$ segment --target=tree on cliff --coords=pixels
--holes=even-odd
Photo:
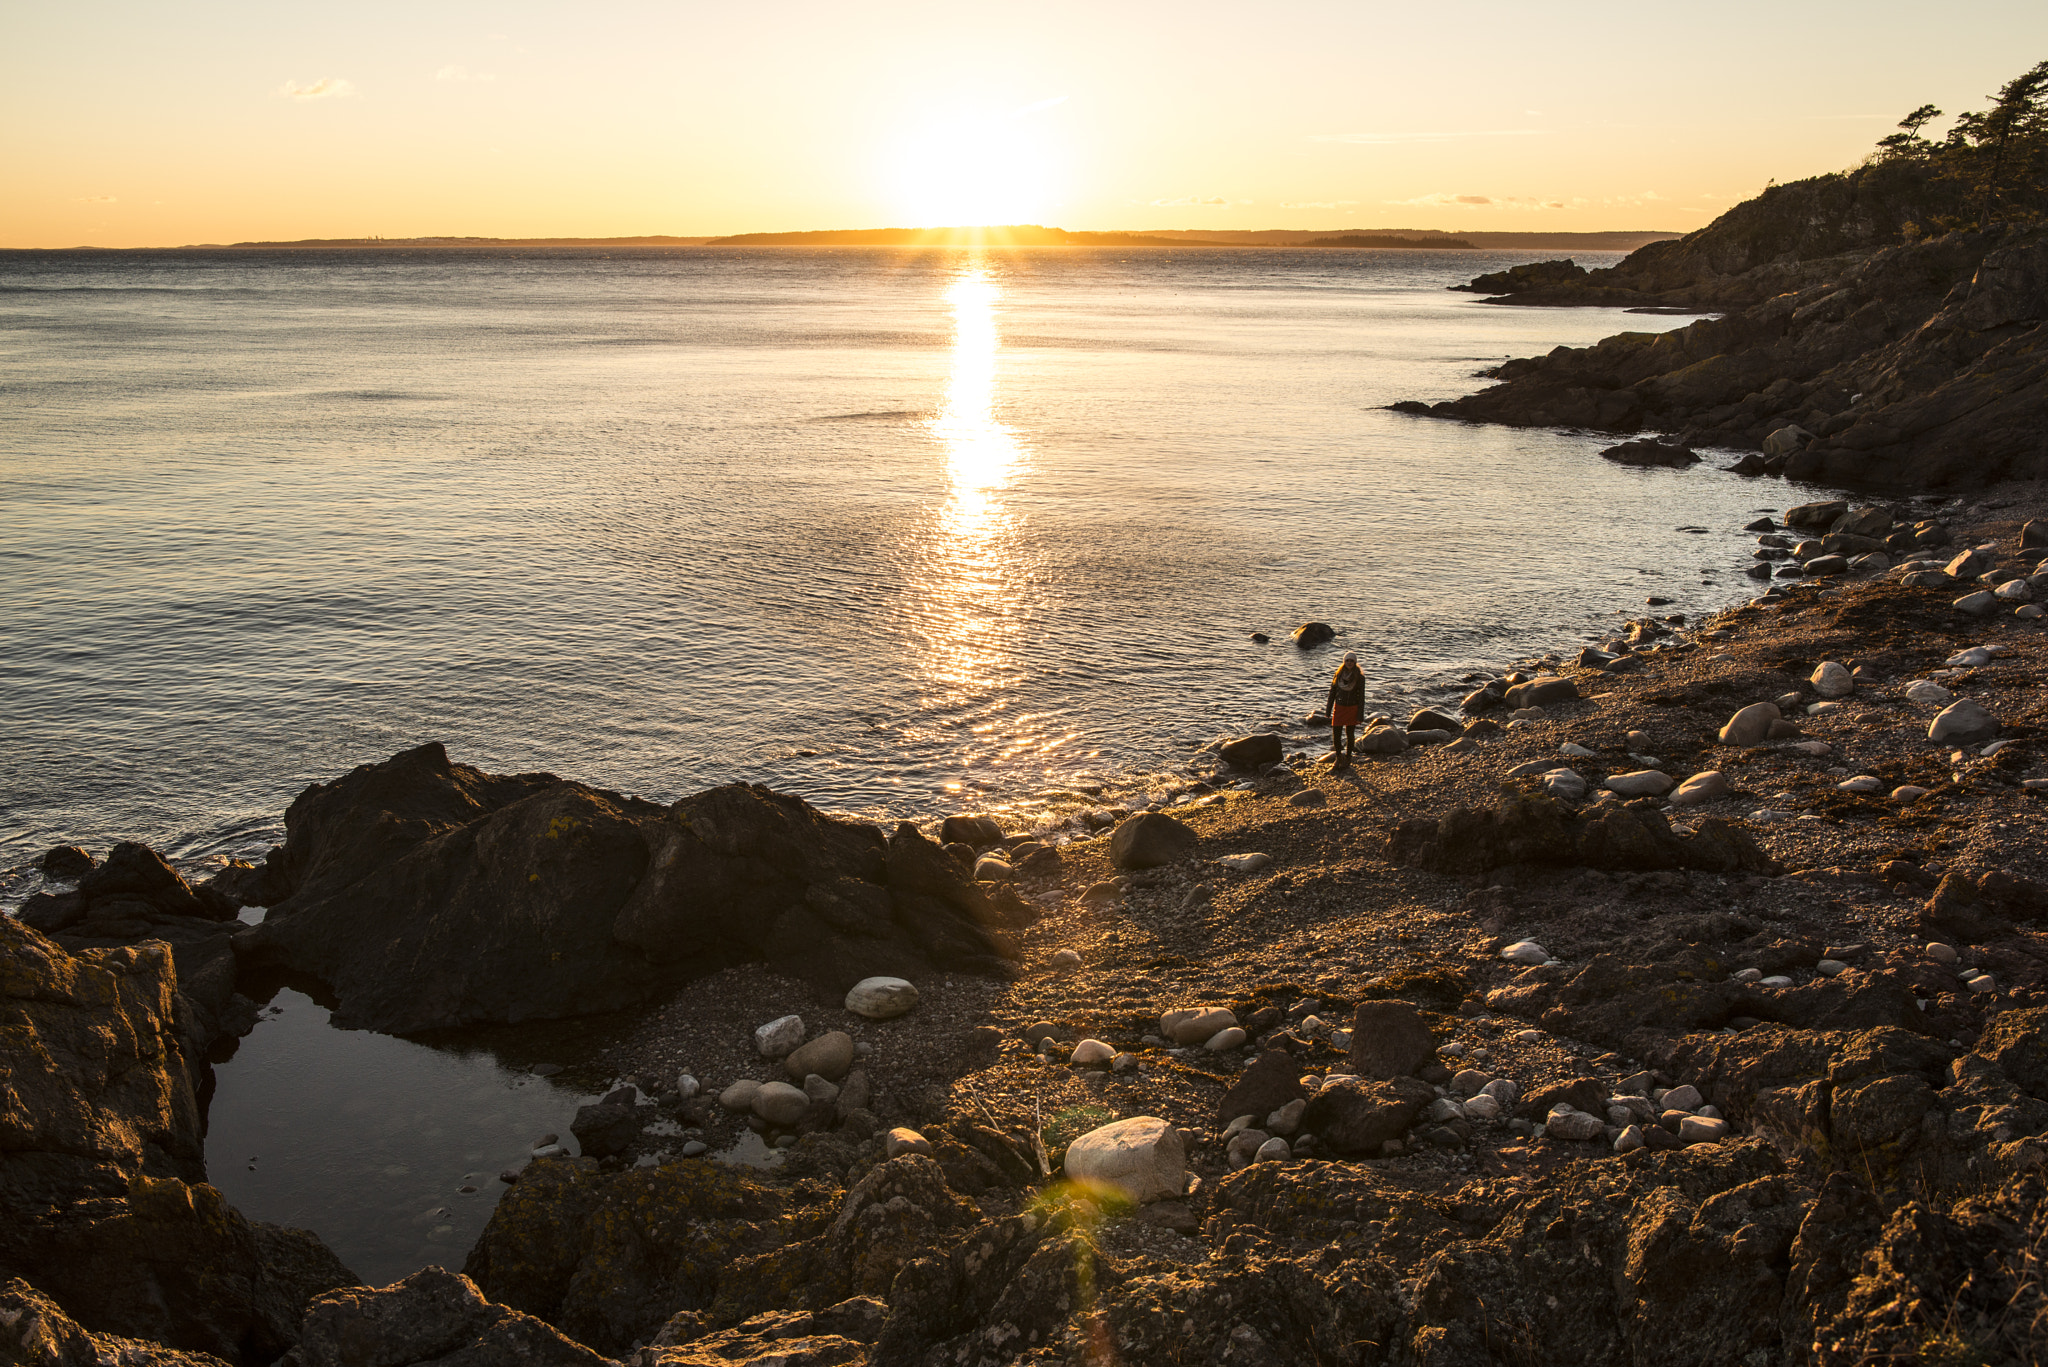
[[[1932,215],[1936,226],[1947,228],[1977,227],[1994,222],[2038,222],[2048,217],[2048,61],[2043,61],[2001,86],[1989,109],[1961,113],[1940,143],[1923,136],[1924,127],[1943,112],[1931,104],[1922,105],[1899,123],[1899,131],[1879,141],[1872,160],[1876,165],[1925,171],[1939,191]]]

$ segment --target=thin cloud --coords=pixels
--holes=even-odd
[[[1309,141],[1363,145],[1390,145],[1440,142],[1471,138],[1537,136],[1545,130],[1531,129],[1497,129],[1454,132],[1420,132],[1404,133],[1382,132],[1360,132],[1310,135]]]
[[[1383,201],[1387,204],[1408,207],[1439,208],[1492,208],[1523,211],[1532,210],[1561,209],[1567,207],[1563,201],[1537,197],[1435,193],[1404,200]]]
[[[115,196],[94,196],[80,197],[77,202],[89,204],[110,204],[118,202]]]
[[[1151,207],[1216,207],[1227,206],[1231,201],[1222,197],[1207,197],[1185,196],[1176,198],[1163,198],[1150,201]]]
[[[488,82],[498,80],[497,74],[492,73],[473,73],[463,66],[456,64],[448,64],[435,71],[435,80],[447,82]]]
[[[1278,207],[1285,209],[1334,209],[1347,206],[1355,205],[1358,201],[1326,201],[1280,202]]]
[[[303,100],[348,97],[356,93],[352,83],[345,79],[329,77],[323,77],[303,86],[294,80],[288,80],[274,92],[275,97]]]

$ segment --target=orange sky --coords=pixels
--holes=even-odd
[[[1894,4],[1526,5],[1111,3],[822,5],[361,3],[343,7],[6,1],[0,60],[0,246],[151,245],[325,236],[705,234],[765,230],[1023,220],[1076,228],[1422,227],[1502,230],[1691,229],[1766,184],[1848,166],[1918,103],[1973,109],[2000,83],[2048,53],[2048,4],[1961,3],[1939,10]],[[1932,25],[1997,41],[1929,41]]]

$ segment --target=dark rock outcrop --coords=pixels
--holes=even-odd
[[[337,1290],[319,1297],[309,1306],[303,1339],[283,1360],[282,1367],[422,1367],[457,1364],[467,1367],[605,1367],[612,1361],[576,1343],[538,1319],[484,1299],[470,1280],[436,1266],[424,1269],[386,1288]]]
[[[764,960],[838,994],[868,975],[913,976],[936,967],[1005,975],[1016,957],[1009,929],[1031,913],[1012,896],[999,905],[943,850],[907,825],[886,839],[874,826],[829,818],[796,798],[751,785],[726,785],[663,807],[546,775],[493,776],[450,762],[440,745],[427,745],[306,791],[287,812],[287,842],[271,864],[282,896],[262,923],[235,942],[244,958],[317,977],[337,994],[337,1023],[400,1033],[450,1026],[589,1014],[631,1005],[670,985],[745,960]]]
[[[1680,243],[1655,243],[1568,293],[1509,294],[1512,302],[1576,303],[1645,302],[1731,310],[1669,333],[1620,333],[1596,344],[1508,362],[1491,373],[1503,383],[1462,399],[1433,405],[1402,405],[1403,411],[1517,425],[1570,426],[1620,433],[1650,430],[1680,433],[1681,442],[1765,450],[1744,472],[1874,488],[1962,487],[2048,473],[2048,231],[1990,229],[1906,242],[1874,222],[1797,243],[1794,258],[1763,254],[1781,233],[1740,233],[1728,223],[1749,211],[1748,205]],[[1814,438],[1773,444],[1770,434],[1797,427]],[[1852,245],[1847,255],[1813,255],[1839,241]],[[1851,223],[1855,204],[1830,204]]]
[[[1704,818],[1689,837],[1674,834],[1662,813],[1654,808],[1607,804],[1588,812],[1575,812],[1553,798],[1509,789],[1492,810],[1456,808],[1439,821],[1411,820],[1394,833],[1393,852],[1397,859],[1444,873],[1479,873],[1510,865],[1579,865],[1602,869],[1657,870],[1694,869],[1718,872],[1770,871],[1776,866],[1744,828],[1720,818]]]
[[[308,1296],[356,1280],[312,1234],[249,1222],[205,1182],[197,1081],[203,1065],[194,1054],[172,955],[161,943],[70,953],[15,919],[0,918],[0,1217],[0,1278],[21,1277],[91,1333],[140,1339],[241,1362],[268,1363],[293,1343]]]
[[[1653,467],[1685,469],[1699,463],[1702,458],[1688,446],[1678,443],[1668,443],[1646,437],[1621,443],[1600,451],[1601,457],[1615,463],[1637,467]]]

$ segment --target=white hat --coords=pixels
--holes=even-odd
[[[1343,664],[1357,664],[1357,659],[1355,653],[1347,652],[1343,658]]]

